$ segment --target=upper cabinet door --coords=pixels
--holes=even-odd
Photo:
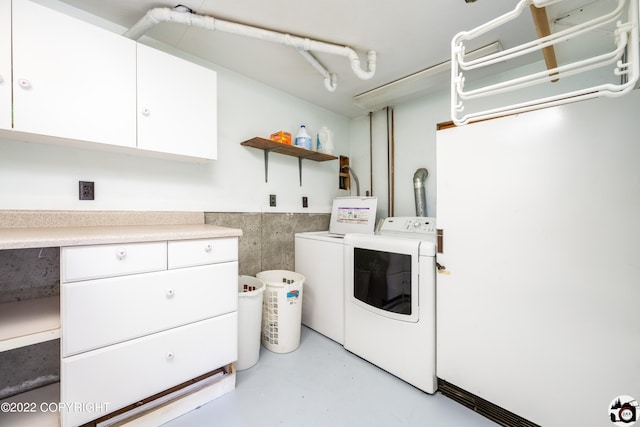
[[[137,53],[138,107],[138,148],[155,151],[207,159],[217,159],[217,75],[215,71],[181,59],[138,43]]]
[[[135,73],[135,42],[119,35],[26,0],[13,1],[13,69],[14,130],[71,139],[132,147],[136,146],[135,97],[136,90]],[[0,43],[4,43],[5,37],[0,37]]]
[[[0,129],[11,129],[11,0],[0,0]]]

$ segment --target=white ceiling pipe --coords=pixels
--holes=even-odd
[[[334,92],[337,87],[337,77],[335,73],[329,73],[323,65],[308,51],[301,49],[296,50],[323,76],[325,88],[330,92]]]
[[[136,24],[123,34],[127,37],[136,40],[152,27],[160,22],[170,22],[203,28],[208,30],[225,32],[250,37],[281,44],[296,48],[324,78],[325,87],[330,91],[335,91],[336,85],[336,75],[327,71],[309,51],[319,52],[348,57],[354,74],[360,79],[365,80],[372,78],[376,70],[376,51],[369,51],[367,57],[367,68],[363,69],[357,54],[352,48],[296,36],[288,34],[219,19],[209,16],[196,14],[182,8],[171,9],[167,8],[152,8]]]

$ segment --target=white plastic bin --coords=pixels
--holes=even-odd
[[[238,359],[235,365],[237,370],[247,369],[256,364],[259,358],[261,338],[261,328],[263,299],[265,288],[265,284],[261,280],[251,276],[246,276],[240,275],[238,283]]]
[[[266,284],[263,306],[262,331],[262,343],[268,350],[278,353],[287,353],[296,350],[300,343],[301,319],[304,276],[294,272],[283,270],[271,270],[258,273],[256,277]]]

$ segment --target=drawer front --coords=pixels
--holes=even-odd
[[[96,407],[96,412],[62,411],[62,426],[76,426],[94,419],[205,373],[226,365],[237,359],[237,313],[230,313],[225,315],[162,332],[67,358],[62,358],[61,371],[61,402],[86,403],[108,402],[107,409]]]
[[[194,240],[174,241],[168,242],[168,269],[178,268],[238,260],[238,238],[232,238],[204,239]]]
[[[61,249],[61,279],[62,283],[147,272],[165,270],[167,265],[167,242],[151,242],[149,243],[133,243],[114,245],[104,245],[65,247]]]
[[[189,268],[63,284],[61,290],[62,353],[63,357],[179,326],[237,310],[238,300],[237,286],[238,270],[237,261]]]

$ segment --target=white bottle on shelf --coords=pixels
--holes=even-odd
[[[294,145],[300,147],[304,148],[308,150],[311,150],[312,146],[311,145],[311,138],[307,132],[306,130],[306,126],[301,124],[298,134],[296,135]]]
[[[333,132],[325,126],[322,126],[317,134],[317,141],[316,150],[321,153],[332,154],[334,149],[333,142]]]

